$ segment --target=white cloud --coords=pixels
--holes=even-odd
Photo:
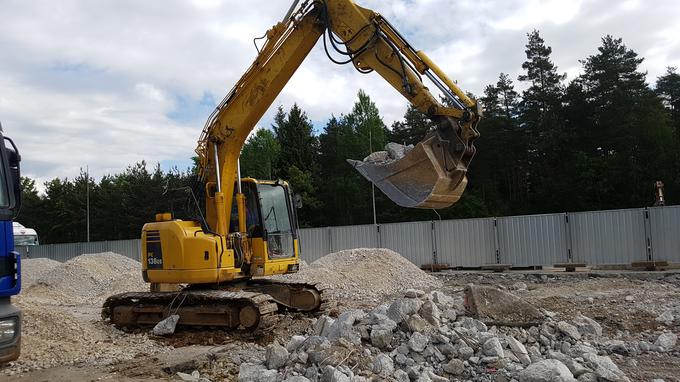
[[[578,15],[582,0],[562,1],[564,0],[533,0],[512,4],[517,6],[506,16],[492,23],[493,26],[499,29],[524,30],[532,25],[547,23],[552,23],[558,25],[562,25],[572,20]]]
[[[133,0],[105,0],[94,2],[79,0],[48,1],[6,0],[0,3],[3,24],[0,36],[0,90],[0,118],[7,134],[15,139],[23,152],[25,174],[41,180],[77,175],[81,166],[89,165],[94,176],[123,170],[127,165],[143,159],[148,162],[189,160],[209,109],[200,100],[221,100],[257,55],[251,39],[260,36],[283,16],[292,1],[193,0],[185,2],[144,2]],[[537,28],[553,50],[553,61],[572,78],[580,72],[579,60],[595,53],[601,37],[608,33],[623,38],[625,43],[645,58],[642,69],[648,71],[650,83],[670,65],[680,66],[680,45],[675,37],[680,35],[680,1],[659,0],[650,8],[635,0],[614,4],[606,0],[572,1],[546,0],[356,0],[386,16],[417,48],[424,51],[464,89],[480,95],[485,85],[496,81],[499,72],[507,72],[514,80],[521,72],[527,32]],[[405,100],[375,73],[365,77],[349,66],[340,67],[330,62],[318,44],[257,126],[268,127],[278,104],[288,108],[296,101],[314,121],[322,123],[330,116],[349,112],[361,87],[374,99],[388,125],[402,116],[406,106]]]

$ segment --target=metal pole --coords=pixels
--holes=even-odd
[[[240,161],[240,156],[237,160],[237,189],[239,194],[242,194],[241,172]]]
[[[221,183],[219,163],[218,146],[216,142],[214,142],[213,147],[214,153],[214,157],[216,176],[216,182],[217,192],[221,192]]]
[[[87,165],[86,168],[86,201],[87,207],[86,205],[87,217],[86,219],[87,223],[87,242],[90,242],[90,211],[89,190],[89,165]]]
[[[369,128],[369,155],[373,153],[372,146],[372,125],[368,124],[368,122],[368,117],[365,110],[363,109],[363,105],[359,104],[361,110],[364,115],[364,123],[367,123]],[[374,225],[377,225],[377,219],[375,199],[375,184],[371,181],[372,189],[372,203],[373,217],[373,221]]]

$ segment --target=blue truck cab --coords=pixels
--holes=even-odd
[[[12,304],[11,297],[19,294],[21,286],[21,270],[20,256],[14,247],[12,220],[18,212],[21,204],[20,171],[20,156],[17,148],[12,140],[4,136],[0,125],[0,364],[17,359],[20,353],[22,315],[20,310]]]

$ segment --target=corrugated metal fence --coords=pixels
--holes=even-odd
[[[381,247],[393,249],[416,264],[441,263],[456,267],[477,267],[484,264],[511,264],[516,267],[543,266],[564,262],[584,262],[590,265],[627,264],[641,260],[664,260],[680,264],[680,206],[648,208],[475,219],[433,221],[300,229],[300,242],[303,259],[310,262],[330,253],[345,249],[364,247]],[[46,257],[61,261],[83,254],[111,251],[139,260],[139,240],[47,245],[19,248],[28,257]]]
[[[140,249],[141,239],[134,239],[132,240],[109,241],[55,244],[32,246],[20,246],[16,249],[21,253],[23,258],[48,258],[63,262],[83,254],[91,253],[114,252],[131,258],[140,261]]]

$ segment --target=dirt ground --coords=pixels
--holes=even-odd
[[[292,335],[305,333],[312,324],[315,317],[299,314],[277,316],[275,326],[255,332],[183,331],[170,338],[155,338],[140,330],[136,333],[124,333],[101,323],[98,304],[89,300],[67,303],[46,299],[37,301],[26,295],[15,300],[26,309],[25,315],[24,349],[28,355],[33,344],[49,342],[45,352],[38,355],[53,359],[47,368],[42,367],[32,354],[30,363],[19,362],[0,369],[0,381],[156,381],[179,380],[176,373],[199,370],[201,376],[213,380],[236,380],[240,363],[262,357],[264,347],[274,341],[286,342]],[[567,319],[581,313],[600,322],[607,337],[626,341],[653,340],[664,327],[656,318],[668,309],[680,316],[680,272],[582,272],[570,273],[545,271],[494,273],[452,271],[432,274],[444,284],[438,288],[452,295],[459,294],[468,283],[493,285],[507,290],[541,308]],[[680,381],[680,351],[664,353],[645,353],[634,356],[618,355],[612,358],[632,381],[645,381],[660,378],[666,381]],[[77,341],[61,336],[50,338],[38,338],[35,326],[68,327],[71,335],[81,338]],[[92,347],[91,356],[84,356],[82,351],[72,357],[69,345]],[[338,309],[356,304],[355,299],[348,295],[337,301]],[[56,311],[65,322],[54,322],[52,318],[42,316],[45,310]],[[373,296],[366,303],[379,304]],[[675,326],[671,329],[677,333],[679,328]],[[42,309],[35,308],[38,301]]]

